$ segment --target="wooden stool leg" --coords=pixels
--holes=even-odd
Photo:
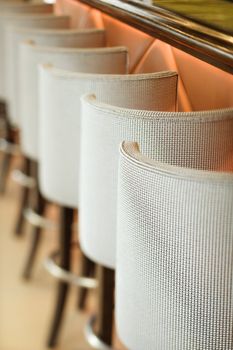
[[[102,266],[98,266],[98,279],[99,283],[98,294],[98,307],[97,320],[95,330],[97,337],[106,344],[110,346],[112,345],[113,316],[114,308],[114,292],[115,278],[115,274],[114,270]]]
[[[1,167],[0,178],[0,193],[3,194],[5,193],[6,187],[7,176],[8,176],[10,165],[12,156],[9,154],[5,153],[3,156]]]
[[[81,267],[80,272],[80,276],[91,277],[95,276],[94,275],[95,267],[95,263],[88,258],[81,252],[81,262],[80,260]],[[82,310],[84,309],[88,293],[88,289],[87,288],[79,287],[78,292],[78,309]]]
[[[10,165],[12,157],[12,155],[8,153],[4,153],[3,156],[0,173],[0,193],[2,194],[5,192],[6,186],[7,177],[9,172]],[[15,135],[8,121],[7,117],[6,106],[2,107],[2,115],[5,122],[5,128],[6,134],[5,138],[7,142],[14,143],[15,141],[14,137]]]
[[[18,236],[22,235],[23,233],[23,225],[25,221],[24,216],[24,211],[27,207],[29,199],[30,188],[29,190],[29,188],[25,186],[26,187],[23,186],[21,190],[21,196],[20,200],[19,211],[15,227],[14,233]],[[24,158],[23,161],[23,165],[22,169],[25,175],[29,176],[30,174],[30,161],[28,158]]]
[[[42,196],[39,190],[38,185],[38,166],[37,162],[30,160],[30,176],[34,178],[36,182],[36,186],[30,191],[29,202],[29,206],[39,215],[43,216],[45,209],[46,205],[46,201],[45,200]],[[40,240],[41,240],[42,228],[38,226],[32,226],[31,238],[30,247],[23,272],[23,278],[28,280],[31,276],[32,270],[34,263],[37,251],[38,251]]]
[[[23,278],[26,279],[30,279],[31,277],[32,271],[39,246],[41,239],[42,232],[42,228],[37,226],[33,226],[31,233],[30,231],[31,239],[29,252],[28,254],[23,272]],[[43,216],[44,212],[45,212],[46,202],[39,192],[36,194],[38,198],[37,200],[36,213],[42,216]]]
[[[70,271],[71,257],[71,247],[72,233],[73,213],[73,209],[62,207],[61,210],[60,247],[60,262],[59,266],[65,270]],[[53,347],[57,342],[57,340],[64,313],[65,308],[65,304],[68,296],[69,284],[63,282],[59,282],[57,289],[57,296],[55,305],[55,309],[47,343],[48,347]]]

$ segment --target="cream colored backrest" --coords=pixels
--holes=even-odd
[[[232,349],[233,341],[233,296],[232,292],[233,272],[233,173],[225,173],[184,168],[154,161],[143,156],[135,143],[124,143],[121,148],[118,195],[116,295],[116,317],[118,333],[127,348],[137,350],[185,350],[189,349],[208,350]],[[185,163],[193,166],[193,155],[188,151]],[[174,146],[174,156],[179,164],[179,150]],[[214,160],[222,156],[222,152],[212,154]],[[183,143],[183,147],[189,142],[187,137]],[[220,124],[229,123],[229,117]],[[183,151],[180,157],[184,158]],[[167,148],[165,143],[163,151]],[[231,146],[228,151],[233,151]]]
[[[39,159],[40,163],[39,172],[39,177],[40,189],[44,196],[60,204],[73,207],[79,206],[79,197],[80,145],[81,130],[80,128],[81,114],[80,97],[85,93],[92,92],[102,101],[120,106],[123,105],[129,107],[133,105],[142,106],[146,106],[149,108],[161,108],[159,102],[156,98],[156,93],[162,81],[167,80],[167,85],[172,86],[176,91],[177,75],[171,72],[137,75],[90,74],[72,73],[45,66],[40,68],[39,139]],[[174,106],[176,94],[173,93],[167,103]],[[116,71],[118,64],[112,60],[112,72]],[[124,66],[123,73],[127,73],[127,66]]]
[[[95,97],[86,97],[83,101],[81,130],[80,201],[80,208],[79,212],[80,224],[80,236],[82,248],[90,258],[100,264],[111,268],[115,268],[115,259],[116,189],[117,177],[118,147],[121,140],[126,138],[140,140],[142,141],[146,148],[150,149],[151,136],[148,124],[153,125],[153,118],[147,117],[147,113],[143,110],[172,111],[176,111],[177,83],[177,74],[173,72],[171,73],[159,73],[154,76],[153,85],[145,81],[145,85],[140,85],[140,81],[136,81],[133,91],[128,91],[126,86],[121,92],[117,101],[118,107],[96,102]],[[134,116],[124,117],[120,112],[126,108],[138,108],[138,115]],[[114,89],[111,94],[114,96]]]
[[[22,132],[22,151],[30,158],[38,160],[38,74],[37,70],[40,63],[48,63],[53,64],[63,69],[79,72],[86,72],[111,73],[114,67],[115,74],[124,72],[127,65],[127,49],[122,47],[108,48],[76,49],[78,48],[44,47],[37,46],[30,44],[21,44],[20,57],[19,92],[19,109]]]
[[[86,97],[83,101],[81,143],[80,206],[79,212],[81,245],[86,254],[99,263],[112,268],[115,268],[116,230],[116,209],[118,154],[119,145],[122,140],[137,141],[141,145],[143,153],[155,159],[185,166],[191,166],[197,168],[224,168],[229,166],[233,167],[233,140],[232,136],[233,128],[233,109],[192,113],[164,112],[159,112],[154,104],[154,111],[150,111],[122,108],[97,102],[93,97]],[[155,94],[155,104],[157,100],[161,110],[174,110],[174,99],[170,97],[176,93],[173,85],[168,83],[168,79],[162,79],[157,88],[157,98],[155,90],[147,93]],[[135,103],[143,103],[143,99],[135,99]],[[186,158],[188,153],[190,157]]]
[[[6,49],[5,36],[6,30],[8,26],[24,27],[29,28],[68,28],[69,26],[70,20],[68,16],[58,16],[46,14],[42,15],[43,14],[35,15],[37,14],[33,15],[0,15],[0,98],[6,98],[5,85],[5,74],[6,66],[5,68],[6,56]]]
[[[79,48],[94,47],[101,47],[105,46],[105,31],[101,29],[86,29],[82,30],[68,29],[59,29],[59,21],[58,24],[58,28],[52,29],[18,28],[12,27],[8,27],[6,33],[6,76],[6,93],[8,104],[8,112],[11,124],[19,126],[19,122],[17,100],[17,78],[19,70],[19,44],[28,39],[32,40],[35,44],[43,46],[66,47],[75,47]]]

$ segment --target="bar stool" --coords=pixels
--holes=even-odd
[[[18,127],[20,126],[19,113],[19,107],[17,104],[17,80],[19,68],[19,43],[29,38],[37,44],[42,45],[69,47],[101,47],[105,45],[105,32],[101,29],[85,29],[81,30],[69,29],[59,29],[59,27],[55,29],[42,29],[28,28],[8,27],[6,34],[7,41],[6,58],[6,88],[8,99],[8,113],[11,124]],[[23,221],[23,213],[27,204],[28,190],[28,186],[24,186],[21,198],[21,202],[19,214],[15,229],[15,233],[19,236],[22,232]],[[25,179],[25,174],[22,175],[17,169],[13,174],[14,178],[24,179],[24,183],[28,184],[28,178]],[[30,160],[26,158],[25,159],[24,169],[28,169],[30,165]],[[29,183],[31,183],[31,178]]]
[[[15,129],[8,119],[6,102],[8,98],[6,88],[6,83],[7,77],[4,75],[7,70],[8,63],[7,58],[8,43],[6,40],[6,33],[8,26],[26,27],[41,28],[68,28],[70,24],[70,20],[68,16],[56,16],[52,14],[38,14],[18,15],[14,14],[12,15],[9,14],[5,15],[0,15],[0,76],[2,77],[0,80],[0,98],[5,121],[6,121],[6,140],[0,140],[0,148],[6,153],[3,161],[2,170],[0,176],[0,192],[4,192],[5,186],[6,176],[8,172],[9,164],[12,153],[16,153],[15,147],[13,146],[15,137]],[[33,7],[34,11],[36,8]]]
[[[128,349],[189,350],[193,349],[208,350],[232,349],[233,340],[232,328],[233,324],[232,294],[233,272],[233,156],[232,132],[233,128],[233,109],[226,111],[218,111],[180,116],[176,115],[157,115],[156,119],[161,118],[164,130],[169,129],[165,140],[160,140],[160,134],[156,131],[154,137],[158,136],[151,154],[153,158],[148,158],[140,152],[137,144],[132,142],[124,142],[121,146],[118,195],[116,300],[116,317],[119,336]],[[178,130],[172,140],[171,130]],[[219,153],[214,143],[215,139],[220,147]],[[161,153],[157,158],[159,145]],[[182,166],[173,166],[171,162]],[[201,147],[196,142],[200,140]]]
[[[45,66],[40,68],[40,105],[39,128],[39,157],[40,161],[39,176],[39,182],[42,193],[45,197],[56,202],[67,206],[70,202],[69,198],[73,198],[72,204],[79,207],[79,190],[78,181],[79,177],[80,129],[80,98],[82,94],[91,91],[96,93],[101,100],[107,102],[111,101],[119,105],[125,104],[132,105],[140,97],[139,105],[155,106],[156,93],[162,81],[167,80],[166,84],[176,91],[177,75],[171,72],[150,74],[132,75],[90,74],[86,74],[63,71],[49,66]],[[175,94],[171,95],[169,103],[175,105]],[[54,265],[48,259],[47,264],[50,272]],[[67,255],[71,246],[68,240],[66,244]],[[70,151],[75,149],[75,165],[74,162],[74,153]],[[108,305],[105,304],[104,309],[108,311]],[[64,243],[59,250],[64,250]],[[111,325],[107,326],[111,329]],[[63,160],[61,163],[61,156]]]
[[[48,62],[63,68],[81,72],[114,73],[126,73],[128,65],[128,59],[127,50],[121,47],[109,48],[75,49],[67,48],[41,47],[30,44],[21,44],[19,86],[20,92],[19,96],[22,133],[22,150],[25,155],[32,160],[40,163],[40,156],[38,152],[38,133],[39,129],[38,118],[42,107],[39,105],[38,96],[38,82],[37,67],[40,62]],[[64,194],[58,186],[52,196],[48,196],[45,191],[46,198],[60,204],[61,212],[60,238],[62,247],[60,259],[60,266],[66,269],[66,275],[70,268],[70,244],[72,231],[71,226],[74,211],[77,207],[76,191],[69,190],[73,182],[67,182]],[[52,346],[56,343],[59,329],[63,313],[68,290],[67,278],[59,273],[56,277],[60,277],[61,281],[58,288],[58,294],[54,317],[49,338],[48,345]],[[62,93],[61,100],[57,101],[53,94],[47,110],[47,106],[43,114],[49,118],[51,105],[55,110],[54,102],[62,106],[55,118],[63,117],[60,110],[64,111],[67,118],[76,114],[76,101],[78,97],[72,94],[74,100]],[[37,235],[33,238],[32,246],[33,254],[30,254],[26,266],[24,275],[30,274],[36,245],[37,247],[40,232],[37,231]],[[75,283],[87,287],[89,286],[93,287],[93,283],[82,278],[77,278]],[[71,134],[67,140],[67,144],[72,138],[72,142],[77,143],[76,138],[73,139],[74,131],[71,127]],[[73,150],[71,148],[66,156],[69,160]],[[61,181],[58,173],[55,182]],[[67,149],[66,143],[62,142],[65,150]],[[28,91],[30,91],[30,102],[28,99]],[[56,121],[54,125],[54,131],[57,128]],[[70,174],[71,178],[75,182],[72,174]],[[39,94],[44,93],[44,88]],[[54,141],[50,137],[51,144]],[[71,161],[70,167],[75,160]],[[64,133],[67,139],[68,134]]]
[[[83,99],[82,114],[81,152],[80,171],[80,238],[81,248],[88,257],[100,265],[99,272],[99,277],[101,288],[99,292],[100,304],[106,305],[106,312],[103,312],[102,317],[98,322],[97,329],[94,334],[93,328],[95,324],[95,317],[93,317],[86,333],[88,341],[93,345],[103,343],[111,346],[112,338],[112,330],[113,306],[114,277],[115,259],[115,203],[113,204],[115,196],[116,187],[115,182],[117,178],[116,164],[114,166],[109,152],[108,157],[107,164],[102,163],[106,154],[102,145],[109,144],[111,148],[115,147],[115,134],[111,129],[117,128],[120,123],[117,114],[109,117],[103,108],[93,107],[91,100]],[[120,106],[119,109],[125,107],[130,108],[133,106],[139,108],[144,108],[156,110],[175,110],[176,106],[177,86],[177,74],[173,72],[162,72],[158,73],[132,76],[126,79],[121,78],[115,86],[110,89],[111,94],[106,92],[106,97],[100,96],[105,101],[115,100],[115,105]],[[137,120],[131,119],[121,130],[121,134],[128,133],[139,134]],[[103,168],[110,169],[106,175]],[[93,147],[93,154],[90,154]],[[89,128],[89,135],[87,132]]]
[[[27,38],[29,38],[38,44],[43,45],[70,47],[102,47],[105,43],[105,35],[104,30],[96,29],[75,30],[71,29],[59,29],[59,25],[57,29],[44,29],[9,27],[6,34],[8,43],[6,52],[7,62],[6,66],[7,70],[6,75],[6,88],[8,99],[9,113],[8,113],[11,124],[15,126],[20,127],[18,97],[17,81],[19,69],[19,43],[23,41]],[[28,175],[31,162],[29,158],[25,157],[24,164],[24,172],[23,176],[17,169],[13,174],[14,178],[23,179],[25,185],[22,190],[21,200],[19,213],[16,224],[15,232],[18,236],[23,233],[24,215],[25,210],[28,205],[28,198],[32,181],[30,177],[25,177],[25,173]]]
[[[86,255],[93,260],[113,269],[115,265],[116,237],[116,213],[118,153],[119,144],[123,139],[136,140],[143,146],[143,153],[151,155],[153,149],[154,154],[158,159],[163,153],[162,141],[157,140],[167,139],[171,148],[175,148],[173,140],[176,140],[177,149],[182,148],[183,137],[181,122],[178,127],[179,114],[173,112],[167,113],[130,109],[108,105],[99,102],[92,96],[88,96],[83,99],[82,116],[81,154],[80,197],[80,230],[81,246]],[[222,153],[222,160],[226,149],[232,148],[231,129],[226,126],[223,131],[229,130],[229,138],[212,136],[211,142],[212,152]],[[192,139],[187,147],[194,149],[193,143],[197,144],[196,151],[192,153],[194,164],[201,157],[204,163],[202,152],[203,148],[210,149],[210,137],[205,148],[205,137],[201,138],[197,131]],[[228,112],[216,112],[216,119],[224,120]],[[168,120],[174,116],[173,128],[167,128]],[[183,125],[190,115],[183,114]],[[161,93],[164,99],[171,94],[167,92]],[[200,114],[200,119],[205,116],[204,112]],[[223,130],[215,131],[220,135]],[[158,142],[158,147],[153,146]],[[203,127],[203,132],[207,129]]]
[[[69,48],[41,47],[31,44],[23,44],[21,48],[21,60],[19,72],[19,89],[18,93],[19,99],[19,109],[21,120],[21,128],[22,140],[21,144],[23,154],[32,161],[37,169],[38,151],[38,87],[37,66],[39,63],[46,62],[54,63],[63,68],[79,71],[92,71],[96,70],[100,72],[111,72],[116,61],[117,65],[114,69],[115,72],[122,72],[122,67],[125,67],[127,53],[126,49],[122,48],[82,49]],[[29,278],[31,271],[36,249],[40,233],[38,226],[41,227],[40,222],[40,217],[34,218],[33,212],[30,210],[26,212],[28,220],[36,224],[37,228],[33,239],[31,252],[27,260],[24,275],[25,278]],[[45,205],[44,201],[38,201],[44,204],[39,205],[35,213],[42,215]],[[30,100],[28,96],[30,90]],[[43,221],[41,226],[44,226]]]

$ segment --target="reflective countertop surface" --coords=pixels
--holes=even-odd
[[[162,8],[170,10],[187,18],[213,29],[219,30],[228,34],[233,34],[233,1],[217,0],[154,0],[146,0],[142,2],[153,6],[153,5],[162,7]]]

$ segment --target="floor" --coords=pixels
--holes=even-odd
[[[33,274],[32,280],[28,281],[23,280],[21,275],[30,236],[30,226],[26,225],[24,234],[20,237],[15,237],[14,232],[14,225],[18,207],[17,205],[20,192],[20,187],[9,178],[7,184],[6,194],[0,196],[0,350],[42,350],[47,349],[46,344],[47,335],[54,304],[56,282],[45,270],[42,263],[44,259],[56,246],[57,232],[44,232],[42,244]],[[59,345],[54,350],[87,350],[91,349],[85,340],[83,329],[88,317],[93,311],[95,307],[95,302],[94,293],[90,294],[88,301],[87,309],[84,314],[77,310],[77,289],[72,287],[70,293],[69,300],[60,336]],[[52,206],[47,213],[55,219],[57,215],[57,208]],[[20,163],[20,159],[16,159],[12,167],[18,167]],[[123,348],[116,339],[118,350]],[[78,252],[74,258],[74,260],[78,260]]]

